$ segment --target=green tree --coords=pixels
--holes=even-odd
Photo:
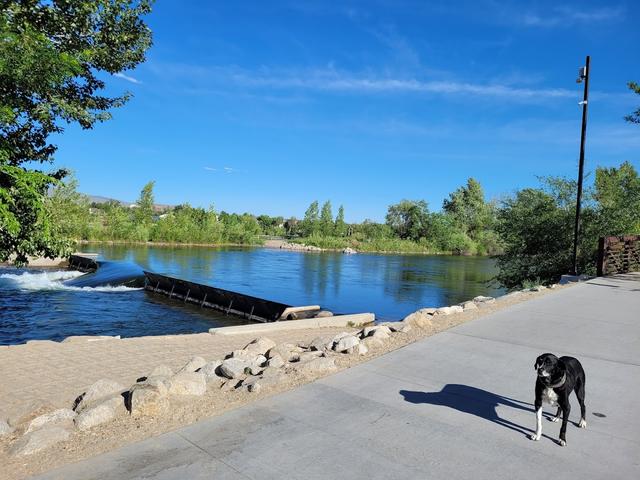
[[[332,210],[331,201],[326,201],[323,205],[321,210],[320,219],[320,233],[324,236],[332,236],[334,233],[334,224]]]
[[[497,279],[501,284],[509,288],[516,287],[527,281],[541,281],[545,283],[556,281],[562,273],[568,273],[571,267],[571,262],[573,231],[572,213],[570,209],[560,207],[552,195],[540,189],[525,189],[520,191],[513,197],[506,199],[499,213],[498,232],[505,246],[505,252],[496,259],[499,270]]]
[[[92,234],[92,220],[90,210],[89,200],[87,196],[82,194],[77,191],[77,180],[72,176],[68,176],[65,180],[58,183],[52,190],[46,201],[47,210],[57,236],[61,238],[78,239],[89,239]]]
[[[497,277],[498,281],[509,288],[520,285],[525,281],[541,281],[545,283],[557,281],[561,275],[571,270],[575,208],[576,182],[561,178],[543,178],[543,188],[523,190],[504,201],[498,215],[497,230],[504,248],[504,253],[497,258],[499,273]],[[640,180],[636,171],[630,163],[626,162],[615,168],[596,168],[594,186],[587,185],[581,216],[581,226],[578,249],[578,268],[581,273],[594,274],[596,270],[598,239],[603,236],[640,233]]]
[[[150,12],[150,0],[0,0],[0,201],[0,260],[6,260],[14,253],[18,264],[24,263],[29,255],[55,256],[67,252],[70,244],[52,235],[51,218],[45,207],[45,198],[50,187],[64,176],[64,170],[46,174],[28,167],[28,162],[51,162],[56,148],[49,136],[63,132],[63,123],[76,123],[85,129],[110,118],[110,109],[123,105],[130,97],[128,93],[112,97],[100,94],[105,86],[102,75],[113,74],[133,68],[144,60],[146,51],[151,43],[151,32],[140,17]]]
[[[617,168],[598,168],[596,172],[594,197],[598,204],[600,224],[599,228],[605,235],[618,235],[631,234],[640,232],[640,179],[634,167],[629,162],[625,162]]]
[[[344,215],[344,209],[343,205],[340,205],[335,221],[334,230],[336,236],[340,237],[344,237],[347,233],[347,226],[345,222]]]
[[[140,193],[138,200],[136,201],[135,214],[135,221],[146,226],[148,226],[153,222],[155,200],[153,190],[155,183],[154,181],[149,181],[143,188]]]
[[[319,206],[318,201],[313,201],[308,208],[305,213],[304,218],[302,222],[302,232],[303,236],[311,236],[319,232]]]
[[[386,216],[386,222],[401,239],[410,239],[416,241],[427,235],[427,229],[429,222],[429,214],[427,202],[423,200],[416,201],[412,200],[402,200],[400,203],[389,206]]]
[[[471,238],[475,239],[483,229],[490,227],[490,208],[485,202],[483,190],[479,182],[472,178],[469,178],[466,185],[459,188],[454,192],[449,195],[449,198],[444,200],[443,205],[443,210],[454,218],[459,227],[463,229]]]
[[[625,116],[625,120],[629,122],[634,123],[640,124],[640,107],[638,109],[629,115]],[[633,82],[628,82],[628,88],[640,96],[640,84]]]
[[[124,207],[118,201],[112,201],[105,203],[103,208],[104,212],[104,221],[105,239],[114,240],[131,240],[132,234],[134,227],[130,210]]]

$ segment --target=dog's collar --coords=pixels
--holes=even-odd
[[[566,378],[566,371],[558,382],[554,384],[548,385],[548,388],[558,388],[565,384]]]

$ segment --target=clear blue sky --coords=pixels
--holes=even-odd
[[[74,169],[82,192],[134,201],[145,182],[155,179],[157,203],[213,205],[219,210],[301,216],[311,200],[331,200],[335,210],[344,203],[347,221],[383,220],[388,205],[404,198],[427,200],[432,210],[439,210],[445,197],[472,175],[482,183],[489,198],[496,198],[522,187],[537,185],[536,175],[576,175],[579,145],[582,87],[574,82],[587,54],[593,57],[587,143],[587,171],[628,161],[640,168],[640,126],[628,124],[621,119],[640,105],[640,96],[628,92],[626,81],[640,81],[640,3],[636,1],[522,2],[497,1],[286,1],[225,2],[221,1],[158,1],[148,20],[155,37],[145,65],[109,80],[109,92],[131,91],[134,97],[125,107],[115,110],[113,119],[86,132],[71,126],[60,139],[56,165]]]

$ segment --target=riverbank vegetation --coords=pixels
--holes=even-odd
[[[277,236],[326,249],[343,249],[348,247],[363,251],[415,253],[492,254],[500,252],[500,244],[494,229],[497,210],[495,204],[486,202],[480,184],[472,178],[444,201],[443,212],[430,212],[425,201],[404,200],[388,208],[385,224],[366,220],[361,223],[346,223],[344,215],[344,207],[340,206],[334,218],[331,202],[327,201],[320,208],[317,201],[312,202],[302,219],[219,212],[212,207],[205,209],[185,204],[174,207],[160,208],[154,205],[153,181],[144,186],[137,201],[131,205],[115,201],[91,203],[90,198],[77,192],[77,183],[72,177],[54,187],[47,202],[47,208],[52,220],[54,234],[61,238],[71,238],[76,240],[214,244],[260,244],[265,237]]]
[[[71,178],[55,187],[46,201],[46,208],[51,220],[51,234],[57,238],[96,241],[259,245],[265,237],[276,236],[325,249],[341,250],[348,247],[362,252],[437,253],[496,256],[499,269],[497,281],[510,289],[529,283],[552,283],[571,270],[576,181],[554,177],[544,177],[539,188],[522,189],[498,202],[486,202],[480,183],[471,178],[446,198],[441,211],[431,212],[424,200],[403,200],[388,207],[384,224],[368,220],[358,223],[346,223],[344,206],[339,207],[335,217],[329,200],[322,205],[315,201],[307,208],[303,219],[219,212],[212,207],[206,209],[185,204],[174,207],[160,208],[154,204],[153,181],[144,186],[134,205],[113,201],[92,204],[88,197],[78,193],[76,181]],[[587,182],[584,194],[578,262],[580,273],[595,274],[598,239],[602,236],[640,233],[640,179],[633,165],[626,162],[617,167],[596,169],[592,180]]]

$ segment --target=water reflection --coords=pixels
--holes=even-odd
[[[400,319],[419,308],[456,304],[479,295],[500,295],[501,290],[487,283],[496,273],[492,259],[468,257],[379,255],[367,254],[346,255],[339,253],[306,253],[256,248],[236,248],[164,247],[113,245],[85,245],[82,250],[100,253],[107,259],[132,261],[148,270],[244,293],[292,305],[318,304],[337,313],[374,312],[379,320]],[[34,338],[63,338],[69,335],[92,334],[107,334],[129,336],[196,332],[237,321],[214,312],[165,300],[140,291],[124,293],[91,293],[66,290],[26,290],[10,285],[0,277],[0,343],[16,343]]]
[[[379,255],[367,254],[345,255],[338,253],[305,253],[255,248],[222,247],[218,248],[184,247],[170,248],[144,246],[100,245],[88,248],[100,252],[107,258],[133,260],[145,268],[158,272],[295,305],[319,303],[325,308],[340,312],[373,311],[380,319],[398,319],[421,307],[450,305],[481,295],[499,295],[501,290],[487,282],[495,275],[494,261],[488,258],[414,255]]]

